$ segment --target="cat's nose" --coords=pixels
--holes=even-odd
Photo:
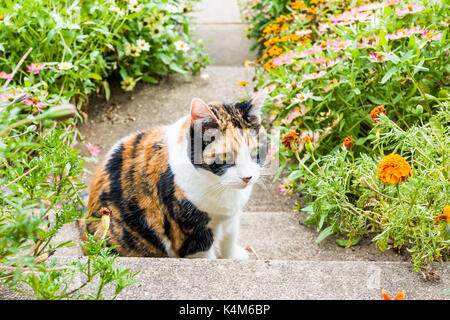
[[[248,177],[241,177],[242,180],[246,183],[247,183],[251,180],[252,176]]]

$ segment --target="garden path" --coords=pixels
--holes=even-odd
[[[406,293],[406,299],[441,299],[447,296],[437,295],[439,291],[450,288],[450,277],[445,266],[437,264],[436,269],[441,276],[441,282],[424,282],[419,274],[414,272],[404,256],[390,250],[382,254],[369,239],[363,239],[357,246],[345,249],[337,246],[333,236],[319,244],[315,243],[317,231],[298,222],[302,216],[293,212],[293,203],[303,199],[285,198],[278,194],[278,182],[271,182],[271,177],[266,177],[263,184],[257,185],[243,215],[240,239],[241,245],[253,248],[250,261],[228,260],[123,258],[117,259],[120,265],[129,267],[134,271],[141,270],[137,284],[127,288],[119,295],[119,299],[380,299],[382,288],[392,295],[402,290]],[[111,101],[106,102],[101,98],[92,99],[89,108],[90,112],[88,122],[79,128],[87,141],[100,147],[101,160],[116,141],[134,131],[172,122],[189,111],[189,103],[194,96],[207,101],[216,100],[233,101],[249,95],[245,89],[238,86],[238,81],[245,80],[252,81],[254,71],[243,64],[246,59],[255,59],[250,50],[250,41],[244,37],[245,27],[241,20],[237,0],[204,0],[198,7],[194,15],[198,23],[196,32],[205,42],[206,50],[214,62],[203,71],[203,75],[185,77],[180,75],[169,77],[157,85],[140,83],[132,93],[126,93],[117,86],[113,86]],[[74,225],[67,228],[58,236],[58,240],[78,240],[78,233]],[[64,259],[73,259],[82,253],[76,248],[58,250],[56,255]],[[92,174],[87,174],[82,178],[87,185],[91,182]],[[87,168],[93,172],[99,163],[87,163]]]

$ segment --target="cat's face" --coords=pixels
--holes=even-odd
[[[260,122],[260,110],[265,97],[265,92],[261,92],[251,100],[232,104],[220,103],[212,103],[208,105],[199,99],[192,100],[191,114],[190,143],[188,149],[192,163],[197,169],[206,171],[212,174],[211,178],[219,180],[223,186],[242,189],[254,184],[258,179],[267,154],[267,141],[265,131]]]

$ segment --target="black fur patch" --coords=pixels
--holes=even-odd
[[[197,209],[193,203],[186,199],[176,199],[174,195],[175,191],[174,175],[169,165],[167,170],[162,174],[157,186],[158,190],[158,194],[161,200],[167,209],[168,213],[178,224],[185,235],[190,234],[184,242],[178,253],[182,257],[193,254],[197,252],[206,251],[213,245],[213,235],[212,230],[206,227],[210,219],[206,212]]]

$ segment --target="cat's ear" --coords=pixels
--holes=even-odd
[[[190,113],[191,117],[191,125],[193,125],[195,121],[200,121],[203,123],[217,123],[217,119],[213,113],[205,102],[198,98],[194,98],[191,103],[191,109]]]
[[[249,110],[248,111],[248,115],[251,120],[252,118],[252,122],[255,122],[260,123],[261,119],[261,110],[263,105],[264,105],[268,92],[266,89],[264,89],[257,92],[253,95],[253,96],[251,100],[251,105]]]

